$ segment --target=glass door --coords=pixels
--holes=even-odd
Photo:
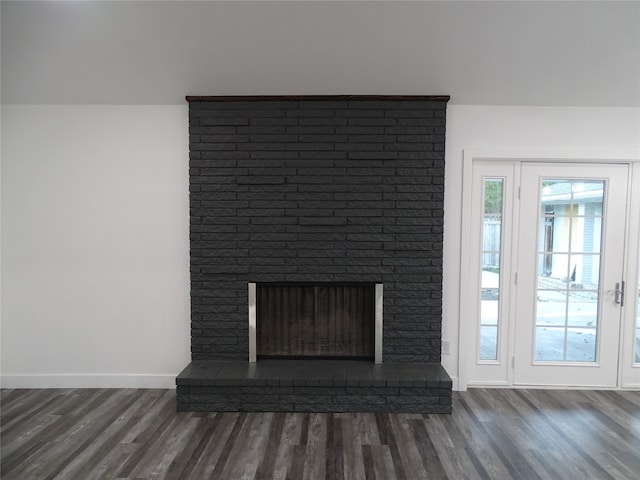
[[[608,165],[523,163],[521,168],[516,300],[514,364],[514,384],[613,387],[617,382],[621,313],[624,300],[624,263],[628,165]]]
[[[637,267],[635,272],[630,268],[625,286],[625,307],[628,320],[623,326],[624,331],[621,344],[622,351],[621,364],[620,386],[624,388],[640,389],[640,209],[631,207],[629,235],[630,242],[629,251],[637,256],[637,262],[628,261],[628,267]],[[632,205],[637,205],[640,201],[640,171],[635,171],[632,180],[633,184],[631,188]]]

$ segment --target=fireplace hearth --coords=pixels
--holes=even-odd
[[[305,405],[324,411],[359,410],[450,412],[451,382],[440,365],[442,293],[442,230],[444,187],[444,152],[447,97],[189,97],[190,160],[191,364],[177,377],[179,410],[235,409],[252,410],[258,408],[311,411]],[[304,401],[318,396],[322,387],[324,407]],[[259,398],[261,391],[269,397],[255,404],[248,398]],[[377,286],[384,286],[384,297],[376,295]]]

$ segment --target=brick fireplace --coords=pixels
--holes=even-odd
[[[192,362],[178,378],[178,409],[187,410],[228,409],[249,410],[259,407],[234,398],[230,390],[254,389],[269,397],[269,410],[310,410],[309,402],[300,401],[307,392],[288,390],[272,391],[265,387],[281,386],[294,389],[295,375],[287,375],[287,359],[260,361],[250,366],[249,285],[382,285],[384,294],[380,365],[366,358],[353,363],[339,362],[339,350],[315,360],[337,370],[333,378],[318,378],[298,388],[316,388],[322,382],[328,405],[314,404],[319,411],[373,410],[390,411],[450,411],[450,381],[440,366],[442,287],[442,252],[445,126],[447,97],[189,97]],[[341,403],[348,385],[375,390],[376,400],[352,397]],[[318,349],[327,343],[326,338],[300,340],[302,328],[284,343],[306,342]],[[317,295],[313,309],[332,310]],[[298,309],[307,312],[311,301],[309,296]],[[400,392],[400,382],[405,388],[425,390]],[[308,372],[324,370],[315,363]],[[340,350],[341,336],[332,348]],[[273,319],[284,314],[272,312]]]

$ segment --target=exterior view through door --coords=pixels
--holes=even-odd
[[[640,386],[640,316],[638,312],[638,250],[637,229],[639,208],[632,208],[638,197],[631,196],[632,164],[560,163],[525,161],[474,160],[470,166],[472,185],[463,237],[470,239],[465,247],[469,268],[468,274],[461,272],[463,297],[461,301],[461,386],[485,385],[566,386],[608,388]]]

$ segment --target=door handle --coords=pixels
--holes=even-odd
[[[622,281],[620,283],[616,283],[615,286],[615,303],[620,305],[622,308],[624,305],[625,283],[626,282]]]

